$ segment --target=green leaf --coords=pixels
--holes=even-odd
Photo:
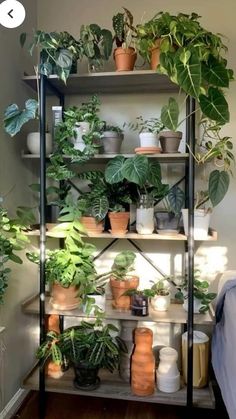
[[[26,40],[27,35],[24,31],[22,34],[21,32],[20,39],[20,44],[22,48],[24,47]]]
[[[58,66],[64,69],[70,69],[72,64],[73,54],[67,49],[60,49],[60,50],[57,56],[56,61],[57,66]]]
[[[122,156],[118,156],[109,161],[109,162],[106,167],[105,172],[105,179],[108,183],[112,184],[120,182],[124,179],[123,171],[123,167],[125,162],[125,158]]]
[[[149,166],[147,157],[143,155],[136,155],[136,156],[132,158],[128,158],[123,164],[122,173],[124,177],[125,178],[129,181],[137,184],[141,186],[146,182],[148,174],[148,170]]]
[[[104,219],[107,213],[109,208],[109,204],[108,200],[106,196],[102,196],[100,197],[95,197],[92,203],[92,215],[99,221]]]
[[[178,126],[179,116],[179,108],[178,104],[174,98],[170,97],[169,100],[168,105],[163,106],[161,112],[161,120],[163,124],[167,128],[172,131],[176,131]]]
[[[173,186],[175,187],[171,188],[168,194],[168,199],[170,206],[171,211],[175,213],[175,214],[179,214],[184,205],[185,198],[185,194],[184,193],[178,186]]]
[[[22,126],[30,120],[36,118],[38,107],[38,103],[36,100],[32,99],[28,99],[25,103],[25,109],[21,110],[19,108],[17,104],[13,104],[7,107],[4,114],[4,124],[5,130],[9,135],[13,136],[15,135],[21,130]]]
[[[12,255],[9,255],[9,259],[15,263],[21,264],[23,263],[20,257],[14,254],[10,254]]]
[[[222,201],[228,189],[230,180],[229,176],[229,172],[223,171],[215,170],[210,173],[209,182],[209,187],[208,185],[209,191],[209,197],[211,202],[213,206],[214,207]]]
[[[191,50],[191,54],[190,58],[188,52],[190,51],[185,48],[180,48],[178,54],[176,54],[176,60],[177,80],[180,87],[188,94],[198,99],[200,93],[201,77],[201,65],[199,57],[197,53],[194,49]],[[182,58],[185,54],[186,59]]]
[[[203,114],[214,121],[221,123],[219,124],[224,124],[228,122],[229,122],[229,114],[228,105],[226,99],[225,99],[223,94],[220,90],[216,88],[210,87],[208,91],[208,96],[202,95],[201,94],[199,98],[201,110],[202,110]]]
[[[146,180],[152,185],[158,188],[159,187],[161,186],[161,167],[158,161],[152,161],[150,162],[149,163],[147,179]]]
[[[103,29],[101,32],[101,33],[103,40],[103,44],[104,56],[105,60],[108,60],[111,54],[112,50],[112,46],[113,42],[112,39],[112,35],[110,31],[106,29]]]
[[[213,85],[219,87],[229,87],[229,76],[228,71],[222,63],[217,60],[214,56],[210,55],[208,60],[207,63],[202,62],[202,76],[204,80],[208,82],[208,84]]]

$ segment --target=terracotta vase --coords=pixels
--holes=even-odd
[[[121,328],[120,329],[120,337],[125,344],[127,349],[127,352],[123,352],[123,350],[120,354],[119,373],[119,374],[123,381],[130,383],[130,378],[131,356],[133,351],[134,345],[134,329],[137,327],[138,323],[137,321],[129,320],[121,320],[120,323]]]
[[[147,396],[153,394],[155,387],[155,360],[152,349],[153,337],[153,332],[149,328],[140,328],[135,329],[135,348],[132,356],[131,363],[131,388],[134,395],[141,396]]]
[[[134,67],[135,62],[137,58],[137,54],[134,49],[130,47],[126,49],[121,47],[119,47],[114,50],[114,58],[116,66],[116,71],[132,71]]]
[[[111,233],[114,234],[124,234],[127,232],[127,228],[130,216],[130,213],[128,212],[109,212],[108,215],[110,221],[111,229]]]
[[[104,225],[103,221],[97,222],[95,218],[93,217],[87,217],[83,216],[85,217],[81,217],[80,221],[88,233],[94,234],[97,233],[102,233],[104,230]]]
[[[135,289],[138,287],[139,283],[139,278],[134,276],[122,281],[117,280],[113,277],[110,278],[110,285],[113,297],[113,307],[118,309],[129,310],[130,308],[130,304],[131,300],[130,296],[127,296],[123,295],[127,290],[131,289]]]
[[[155,48],[154,46],[151,50],[151,56],[150,65],[152,70],[156,70],[158,65],[159,65],[160,61],[160,44],[161,40],[159,39],[158,38],[155,42]]]
[[[78,307],[79,303],[78,291],[78,287],[74,286],[71,286],[67,288],[62,287],[62,286],[55,282],[52,286],[51,297],[50,302],[52,305],[54,309],[65,310],[70,310],[75,309]]]

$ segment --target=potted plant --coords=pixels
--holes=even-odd
[[[104,60],[108,60],[111,54],[113,41],[112,38],[112,33],[107,29],[102,29],[99,25],[95,24],[88,25],[82,25],[80,31],[80,41],[82,45],[83,51],[83,55],[87,56],[88,62],[88,67],[89,71],[97,71],[101,69],[103,65]]]
[[[222,201],[226,194],[229,186],[230,179],[228,171],[216,169],[210,172],[208,182],[208,189],[204,191],[198,191],[196,195],[195,205],[194,212],[194,236],[195,240],[203,240],[207,238],[208,234],[209,227],[210,221],[210,216],[212,209]],[[188,235],[188,209],[182,209],[183,220],[184,228],[185,235]],[[208,201],[210,202],[211,206],[205,206]]]
[[[141,290],[135,289],[129,289],[123,294],[126,296],[130,296],[131,302],[130,301],[131,314],[134,316],[144,317],[149,315],[149,304],[150,290],[148,289]]]
[[[135,29],[133,26],[133,16],[129,10],[123,7],[124,12],[120,14],[120,12],[113,16],[112,20],[114,33],[115,31],[114,39],[116,43],[116,47],[114,51],[114,58],[116,66],[116,71],[132,71],[134,67],[135,62],[137,58],[137,54],[134,47],[135,39]]]
[[[154,117],[146,119],[145,120],[142,116],[138,116],[136,119],[136,123],[132,123],[126,124],[131,129],[139,132],[140,146],[143,150],[136,149],[138,150],[136,151],[143,151],[147,150],[148,151],[152,150],[156,152],[156,153],[160,152],[160,150],[158,146],[159,144],[158,135],[160,132],[164,127],[164,126],[162,122],[159,118],[154,118]]]
[[[92,390],[99,386],[100,380],[98,373],[100,368],[106,369],[112,373],[116,369],[118,368],[120,352],[126,350],[125,346],[122,341],[118,336],[114,336],[114,332],[118,332],[118,330],[113,324],[102,325],[100,320],[93,323],[89,323],[82,321],[80,325],[68,329],[63,332],[59,338],[60,347],[62,352],[73,367],[75,374],[74,386],[85,391]]]
[[[64,363],[65,358],[63,356],[59,343],[59,338],[60,336],[58,332],[52,331],[47,332],[45,340],[36,351],[36,357],[43,360],[46,366],[46,374],[50,377],[56,379],[60,379],[64,374],[62,370]]]
[[[208,292],[210,283],[206,280],[200,279],[200,271],[195,269],[193,289],[194,303],[194,314],[202,313],[206,313],[209,309],[210,304],[215,298],[217,294]],[[187,312],[188,308],[188,283],[186,278],[183,278],[182,281],[178,281],[176,286],[178,290],[175,296],[178,299],[183,303],[183,307]]]
[[[63,249],[48,250],[46,257],[45,264],[46,281],[52,286],[50,303],[52,304],[53,308],[63,310],[71,310],[77,308],[79,303],[79,286],[96,275],[93,259],[93,254],[95,250],[95,246],[84,242],[83,243],[80,232],[84,230],[78,220],[70,223],[62,223],[52,229],[53,232],[59,232],[64,234],[65,240],[65,244]],[[27,253],[28,259],[33,262],[39,264],[39,256],[35,253]]]
[[[110,205],[108,215],[110,223],[111,228],[110,230],[111,234],[116,234],[123,235],[127,233],[128,229],[127,230],[130,217],[130,212],[126,210],[126,209],[123,205],[119,204],[116,204],[111,206]]]
[[[119,154],[124,137],[123,130],[117,125],[108,125],[106,122],[102,135],[102,142],[105,154]]]
[[[105,177],[107,182],[114,186],[119,182],[123,182],[125,181],[130,183],[136,191],[136,197],[134,192],[132,196],[133,202],[138,203],[136,223],[136,227],[140,234],[151,234],[154,229],[154,203],[158,198],[162,197],[166,190],[166,185],[163,185],[161,181],[161,170],[159,162],[155,161],[149,161],[147,157],[143,155],[137,155],[127,159],[123,156],[118,156],[112,159],[107,165],[105,171]],[[146,195],[147,199],[146,198],[147,205],[140,204],[142,195]]]
[[[179,145],[182,138],[182,132],[177,129],[184,121],[188,116],[186,116],[183,120],[179,122],[179,107],[177,102],[174,98],[170,97],[168,104],[163,106],[161,112],[161,121],[163,125],[164,130],[162,129],[159,134],[159,138],[163,154],[164,153],[177,153],[178,151]],[[165,129],[170,129],[168,130]]]
[[[159,209],[154,213],[156,221],[157,228],[157,232],[162,234],[166,233],[167,234],[174,234],[179,232],[179,224],[181,215],[181,211],[184,206],[185,200],[185,195],[181,188],[175,185],[170,188],[163,198],[158,201],[164,204],[164,209]]]
[[[139,278],[131,274],[134,269],[134,263],[136,256],[133,251],[121,251],[115,258],[111,270],[107,275],[111,276],[110,277],[110,285],[113,297],[113,307],[117,309],[128,310],[130,309],[130,296],[124,295],[127,290],[137,288],[139,283]]]
[[[167,276],[166,278],[160,279],[155,283],[152,286],[150,290],[151,304],[154,310],[157,311],[167,311],[170,305],[171,300],[170,299],[170,288]]]

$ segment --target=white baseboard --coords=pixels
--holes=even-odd
[[[27,390],[19,389],[5,407],[0,414],[0,419],[11,419],[11,418],[16,412],[19,408],[25,398],[29,392],[29,390]]]

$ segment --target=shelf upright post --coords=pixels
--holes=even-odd
[[[45,216],[46,210],[46,133],[46,90],[47,76],[40,74],[39,95],[39,114],[40,136],[40,343],[41,345],[45,338],[45,267],[46,245],[46,226],[45,222],[46,220]],[[39,376],[39,415],[40,419],[43,419],[45,415],[45,373],[43,363],[41,361]]]
[[[187,343],[188,347],[187,370],[187,407],[192,409],[193,403],[193,335],[194,323],[193,310],[194,306],[193,304],[194,296],[193,298],[194,275],[194,197],[195,175],[195,163],[193,155],[195,148],[195,99],[189,96],[188,96],[186,104],[186,115],[189,115],[186,122],[186,132],[187,144],[190,150],[189,155],[187,179],[187,185],[188,221],[187,258],[187,267],[188,289],[188,319],[187,323],[188,329],[188,336]]]

